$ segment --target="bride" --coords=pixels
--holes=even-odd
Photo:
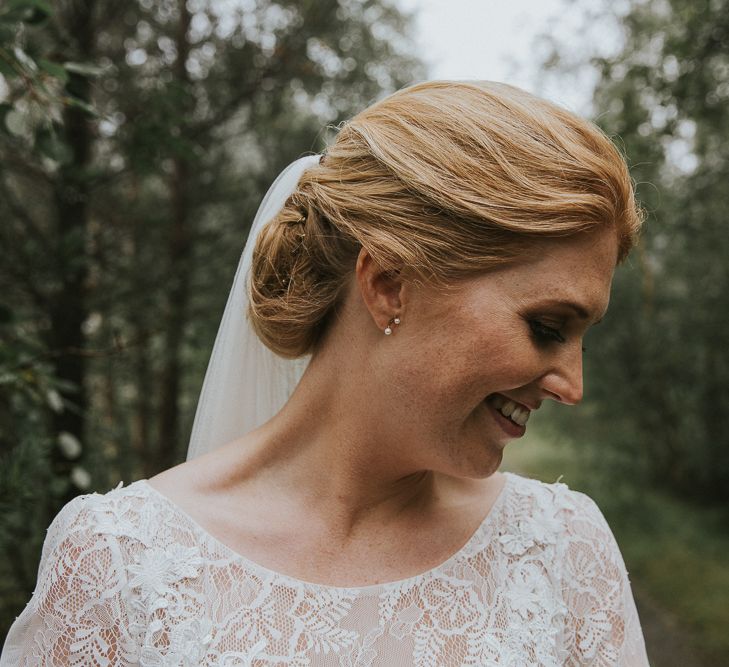
[[[549,484],[498,470],[506,443],[523,435],[532,413],[549,399],[572,405],[582,400],[582,337],[606,312],[614,269],[635,242],[642,222],[624,160],[598,128],[559,107],[511,86],[487,82],[432,81],[407,87],[373,105],[344,124],[326,153],[297,159],[276,180],[259,209],[242,257],[205,380],[186,462],[153,477],[100,494],[80,495],[61,510],[47,532],[35,593],[8,633],[0,665],[264,666],[649,665],[623,556],[602,514],[591,498],[560,483]]]

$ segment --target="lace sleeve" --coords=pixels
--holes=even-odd
[[[590,497],[580,492],[570,491],[573,501],[567,524],[567,534],[561,545],[562,581],[562,594],[567,607],[565,634],[565,666],[605,665],[625,667],[649,667],[644,640],[625,564],[614,536],[599,508]]]
[[[82,665],[89,667],[119,667],[133,663],[124,598],[126,576],[118,538],[95,529],[94,511],[87,504],[92,495],[78,497],[66,504],[52,521],[44,541],[36,586],[31,598],[8,632],[0,660],[0,667]]]

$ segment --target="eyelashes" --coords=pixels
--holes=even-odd
[[[549,326],[538,320],[529,320],[529,325],[533,336],[537,342],[542,343],[555,342],[564,343],[565,339],[559,330],[550,326]]]
[[[545,324],[541,321],[532,319],[528,321],[533,338],[540,344],[546,344],[552,342],[565,343],[566,339],[558,329]],[[584,346],[581,348],[583,353],[588,350]]]

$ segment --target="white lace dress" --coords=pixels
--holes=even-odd
[[[42,665],[177,667],[308,666],[498,666],[614,665],[644,667],[649,664],[625,565],[614,537],[597,505],[587,496],[560,483],[548,484],[506,472],[506,483],[492,510],[464,547],[438,567],[414,577],[380,585],[347,588],[312,584],[272,571],[241,556],[210,535],[178,507],[143,480],[107,492],[81,495],[62,508],[47,531],[34,595],[8,632],[0,662],[0,667]]]

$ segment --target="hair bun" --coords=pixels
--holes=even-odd
[[[405,267],[408,279],[446,288],[465,278],[519,258],[540,238],[571,236],[610,224],[615,225],[621,261],[636,241],[644,217],[634,198],[633,187],[624,158],[599,127],[556,105],[509,85],[480,81],[431,81],[405,88],[381,100],[342,125],[324,160],[304,171],[296,189],[277,216],[263,228],[254,248],[250,287],[249,319],[260,338],[271,350],[288,359],[310,353],[323,338],[329,320],[346,292],[360,248],[364,246],[385,272]]]

